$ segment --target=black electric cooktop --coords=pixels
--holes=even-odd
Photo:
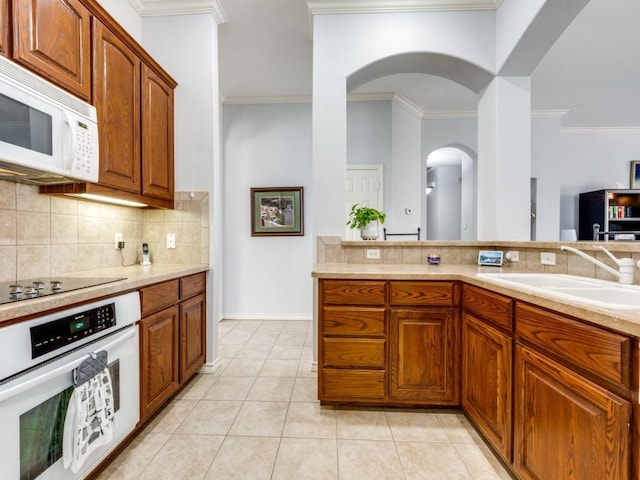
[[[108,283],[126,279],[124,277],[115,278],[113,277],[101,277],[97,278],[89,277],[41,277],[0,283],[0,304],[5,304],[20,301],[43,297]]]

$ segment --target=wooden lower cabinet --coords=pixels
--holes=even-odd
[[[523,346],[517,346],[515,361],[514,461],[513,468],[519,478],[529,480],[625,480],[630,478],[630,433],[631,407],[630,403],[568,369]]]
[[[405,402],[433,403],[440,405],[459,405],[459,369],[458,310],[453,307],[440,307],[436,308],[392,308],[390,316],[389,355],[390,398]]]
[[[141,412],[141,421],[144,421],[160,407],[187,381],[196,373],[206,359],[206,272],[193,275],[153,285],[140,290],[142,313],[140,324]]]
[[[178,324],[179,314],[177,305],[143,318],[140,322],[141,366],[141,396],[140,400],[141,412],[141,420],[145,418],[158,408],[176,392],[179,386],[179,343],[178,339],[179,329]]]
[[[512,345],[513,341],[510,336],[490,326],[484,321],[471,314],[465,313],[462,320],[462,407],[481,432],[505,461],[510,462],[512,457]]]
[[[639,345],[637,339],[479,287],[447,281],[320,280],[319,285],[319,364],[318,389],[320,401],[332,403],[433,406],[460,406],[518,480],[638,480],[638,430],[640,408],[637,404],[640,363]]]
[[[180,381],[182,382],[194,375],[200,367],[205,362],[206,352],[205,321],[206,320],[205,303],[204,295],[200,294],[181,303],[180,304]]]

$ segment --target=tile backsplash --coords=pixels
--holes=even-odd
[[[590,242],[482,241],[408,241],[404,242],[392,241],[344,241],[338,236],[318,236],[316,247],[316,263],[377,264],[428,264],[427,256],[432,253],[439,254],[443,265],[472,265],[477,264],[479,250],[490,250],[515,251],[519,252],[519,262],[510,262],[504,267],[506,271],[519,271],[569,274],[613,280],[617,280],[614,276],[575,254],[561,250],[562,245],[572,245],[617,270],[617,266],[598,247],[603,246],[620,258],[631,258],[636,262],[640,260],[640,242]],[[555,254],[555,265],[542,265],[540,256],[543,251]],[[379,249],[377,258],[367,258],[367,249]],[[640,284],[640,269],[636,269],[636,278],[634,283]]]
[[[139,262],[142,242],[148,243],[152,262],[172,264],[208,263],[209,253],[209,193],[175,193],[175,210],[157,210],[123,207],[39,194],[38,187],[0,180],[0,281],[4,281],[82,271],[114,266],[127,265]],[[126,247],[121,252],[115,249],[115,232],[122,232]],[[176,249],[166,249],[166,238],[168,233],[176,234]]]

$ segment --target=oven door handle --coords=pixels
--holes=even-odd
[[[69,373],[70,381],[72,370],[77,367],[86,359],[86,354],[82,357],[69,362],[43,374],[23,382],[19,382],[19,378],[15,380],[16,384],[0,391],[0,403],[11,398],[16,395],[33,388],[46,382],[50,379],[65,372]],[[124,342],[137,334],[137,327],[131,328],[129,326],[129,331],[120,336],[111,342],[99,347],[97,350],[109,350]]]

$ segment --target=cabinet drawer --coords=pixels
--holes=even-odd
[[[423,282],[405,281],[394,281],[390,282],[391,304],[396,305],[416,305],[435,306],[454,305],[458,303],[459,296],[456,282],[421,281]]]
[[[516,303],[516,331],[519,340],[525,340],[563,358],[583,371],[627,388],[631,387],[631,371],[630,373],[632,342],[630,338],[589,325],[570,318],[527,305]]]
[[[180,278],[180,298],[181,300],[189,298],[205,291],[206,276],[205,272],[204,272],[186,277]]]
[[[494,325],[505,329],[511,331],[513,326],[513,300],[509,298],[474,286],[464,285],[462,298],[464,310],[472,312],[476,315]]]
[[[371,281],[359,281],[357,280],[349,281],[325,280],[320,283],[322,292],[321,297],[323,303],[328,304],[378,305],[384,305],[385,301],[385,282]]]
[[[335,369],[326,368],[321,371],[322,380],[321,385],[321,399],[352,399],[356,400],[369,399],[377,399],[384,400],[386,388],[385,381],[385,371],[375,370],[357,370]]]
[[[385,335],[385,308],[353,307],[336,307],[328,306],[323,308],[323,333],[326,335]]]
[[[142,317],[148,314],[176,304],[178,300],[178,279],[143,288],[140,291],[140,296],[142,313]]]
[[[372,367],[385,368],[385,340],[381,339],[360,339],[338,338],[323,338],[323,366],[362,367]]]

